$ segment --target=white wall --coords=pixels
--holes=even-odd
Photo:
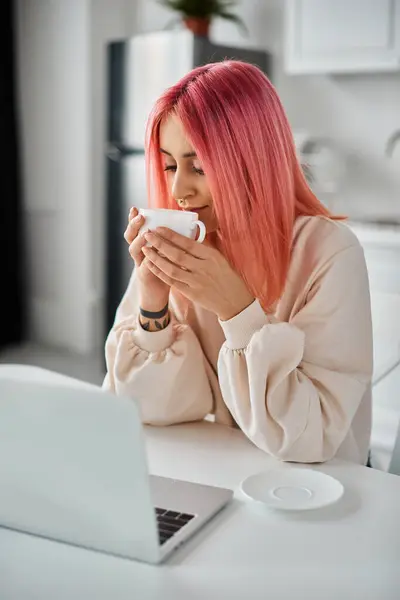
[[[101,321],[104,291],[104,174],[103,152],[105,145],[105,44],[107,40],[131,35],[134,28],[134,3],[130,0],[18,0],[16,13],[18,77],[23,170],[24,203],[28,257],[30,339],[88,354],[101,343]]]
[[[284,0],[242,0],[235,11],[244,19],[250,32],[249,39],[244,38],[233,23],[216,20],[212,29],[211,37],[217,42],[235,45],[251,45],[269,49],[274,55],[273,81],[280,95],[294,130],[305,130],[313,135],[328,137],[336,143],[345,156],[347,171],[340,193],[333,199],[332,207],[351,215],[395,216],[400,217],[400,145],[392,162],[385,159],[385,145],[390,134],[400,127],[400,74],[372,74],[352,76],[286,76],[282,69],[283,39],[283,10]],[[171,16],[170,12],[158,7],[154,1],[138,0],[138,28],[142,31],[148,31],[164,27]]]
[[[123,39],[134,34],[136,25],[136,11],[137,5],[135,0],[90,0],[91,10],[90,31],[91,72],[90,95],[91,119],[91,146],[90,150],[92,187],[91,194],[90,222],[92,227],[91,252],[91,284],[95,294],[93,300],[91,318],[91,345],[95,348],[104,344],[105,268],[106,252],[105,236],[106,226],[105,220],[106,204],[106,165],[105,161],[107,94],[106,67],[106,45],[108,41],[113,40]]]
[[[90,158],[88,150],[90,145],[88,81],[90,77],[88,32],[90,15],[88,3],[78,0],[51,2],[47,0],[20,0],[17,5],[19,85],[24,187],[24,200],[28,254],[29,297],[31,338],[61,345],[73,335],[78,348],[86,346],[89,334],[86,310],[90,293],[90,254],[88,250],[90,236],[88,199],[91,193]]]

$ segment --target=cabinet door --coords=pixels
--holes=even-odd
[[[286,0],[285,31],[285,63],[286,71],[293,74],[335,73],[396,70],[400,68],[400,0]]]
[[[373,402],[373,418],[371,438],[371,462],[373,467],[383,470],[388,470],[392,457],[398,433],[400,418],[400,365],[380,381],[377,385],[373,386],[372,394]]]

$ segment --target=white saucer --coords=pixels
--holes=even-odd
[[[293,468],[274,469],[250,476],[241,483],[241,490],[247,498],[257,502],[262,503],[270,508],[282,510],[308,510],[315,509],[335,503],[341,498],[344,492],[343,486],[338,480],[319,471],[306,468]]]

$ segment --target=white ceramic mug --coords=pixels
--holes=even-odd
[[[196,239],[197,229],[199,227],[199,235],[196,241],[200,243],[204,241],[206,234],[206,228],[203,222],[198,219],[198,214],[193,212],[169,209],[144,209],[140,208],[138,213],[145,217],[145,223],[139,231],[139,235],[144,232],[150,230],[154,230],[158,227],[165,227],[171,229],[177,233],[194,240]]]

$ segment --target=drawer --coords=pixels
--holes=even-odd
[[[386,292],[400,295],[400,227],[395,227],[387,228],[371,225],[359,225],[352,223],[348,224],[358,238],[363,248],[369,275],[370,286],[373,291]]]
[[[368,271],[370,284],[371,289],[389,293],[400,294],[400,248],[372,247],[364,247],[364,253]]]
[[[376,290],[382,292],[400,295],[400,266],[394,267],[393,265],[389,265],[367,260],[367,266],[371,291],[372,290]]]

